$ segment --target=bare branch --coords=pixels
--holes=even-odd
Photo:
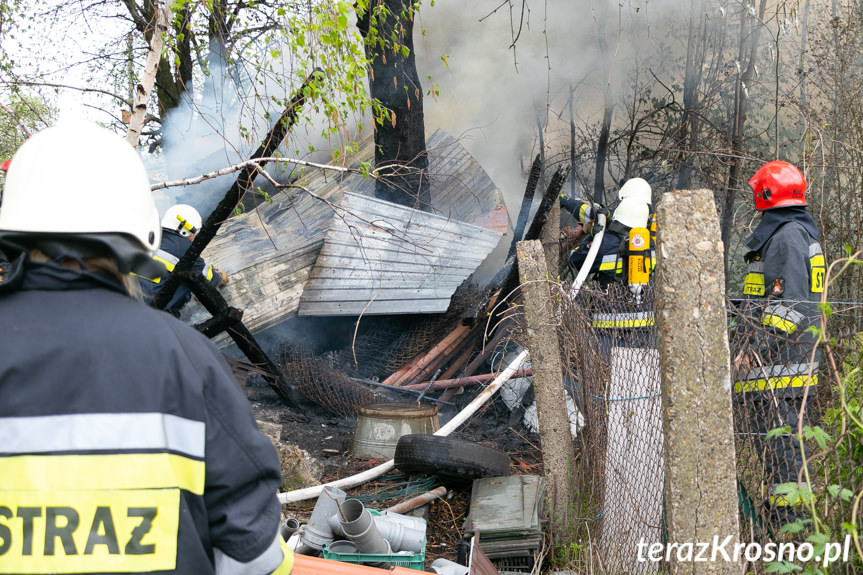
[[[0,102],[0,108],[8,113],[12,119],[22,130],[28,139],[31,135],[30,130],[19,120],[14,112],[9,108]]]
[[[215,171],[195,177],[158,183],[151,186],[152,191],[172,187],[197,184],[210,179],[235,172],[251,166],[256,166],[270,162],[277,163],[294,164],[302,166],[327,170],[343,173],[350,173],[363,174],[361,170],[311,162],[295,159],[279,157],[263,157],[250,160]],[[285,184],[279,184],[270,178],[263,170],[261,173],[275,185],[285,188]],[[380,175],[377,171],[368,173],[369,177],[377,179]]]
[[[69,89],[84,92],[89,92],[105,94],[131,107],[132,103],[126,98],[117,94],[105,90],[94,88],[84,88],[75,86],[60,84],[44,82],[25,81],[21,80],[16,80],[13,82],[0,82],[10,85],[41,87],[47,87]]]

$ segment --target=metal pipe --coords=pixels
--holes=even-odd
[[[287,542],[293,534],[296,533],[300,526],[299,522],[296,518],[292,517],[288,517],[281,525],[281,532],[282,538]]]
[[[453,379],[406,385],[403,389],[414,390],[422,389],[426,387],[430,387],[430,389],[444,389],[485,383],[494,379],[500,374],[496,373],[489,373],[469,376],[465,376]],[[515,378],[528,377],[532,376],[532,370],[529,368],[518,370],[511,375],[511,378]]]
[[[440,436],[447,436],[468,419],[486,403],[524,362],[528,356],[528,350],[523,350],[508,366],[501,374],[455,417],[433,434]],[[283,504],[301,501],[316,497],[320,494],[324,487],[333,487],[344,489],[354,487],[381,476],[395,468],[394,460],[392,459],[375,467],[356,475],[331,482],[325,485],[320,485],[278,494],[279,501]]]
[[[390,507],[385,510],[387,511],[397,513],[403,513],[410,511],[438,498],[440,498],[447,494],[447,487],[441,486],[434,489]]]

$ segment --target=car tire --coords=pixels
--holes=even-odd
[[[472,442],[451,437],[422,434],[409,434],[399,438],[395,451],[394,460],[396,468],[405,473],[410,473],[436,475],[443,479],[454,481],[468,482],[478,478],[504,476],[509,476],[510,459],[507,454],[499,450]]]

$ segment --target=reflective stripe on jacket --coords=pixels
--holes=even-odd
[[[817,384],[817,353],[811,380],[806,377],[815,337],[807,328],[817,324],[820,318],[818,303],[825,286],[825,258],[817,237],[818,231],[813,221],[803,208],[785,208],[764,212],[761,223],[745,244],[753,250],[744,256],[749,265],[742,290],[750,300],[750,313],[754,313],[764,331],[752,334],[751,345],[756,346],[760,358],[768,364],[761,369],[755,370],[735,384],[735,391],[741,392],[771,389],[782,389],[791,394],[802,393],[801,387]]]
[[[568,211],[579,223],[583,223],[596,220],[596,214],[591,204],[589,203],[561,196],[562,203],[562,207]]]
[[[594,314],[592,320],[592,327],[597,328],[635,328],[653,326],[655,322],[653,311],[643,311],[639,312],[601,313]]]
[[[115,282],[101,274],[83,273],[51,264],[29,264],[17,289],[0,294],[0,312],[5,327],[0,332],[0,495],[0,571],[19,573],[90,573],[157,572],[193,574],[271,573],[287,557],[276,542],[281,508],[275,495],[280,483],[279,463],[272,443],[258,431],[248,402],[219,351],[195,330],[126,296]]]
[[[162,281],[168,277],[176,265],[192,244],[188,239],[171,230],[163,228],[161,245],[154,258],[166,267],[169,274],[161,278],[145,278],[139,277],[139,282],[146,302],[149,303],[161,287]],[[181,284],[176,291],[164,309],[171,314],[179,318],[183,307],[191,300],[191,291],[185,284]],[[219,276],[215,274],[212,267],[203,258],[198,257],[192,266],[192,270],[201,273],[213,287],[219,287],[221,280]]]

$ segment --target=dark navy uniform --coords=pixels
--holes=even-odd
[[[802,464],[802,454],[795,436],[801,400],[807,386],[815,386],[818,381],[818,355],[810,362],[816,337],[806,329],[819,323],[820,317],[818,303],[824,288],[826,268],[817,225],[803,207],[783,207],[765,211],[759,225],[745,244],[751,250],[744,256],[749,268],[744,283],[744,294],[749,298],[745,310],[760,327],[749,334],[749,345],[758,352],[758,358],[735,384],[735,392],[759,413],[755,414],[757,441],[770,430],[787,425],[791,427],[792,433],[770,441],[764,473],[775,484],[797,481],[797,473]]]
[[[280,507],[276,495],[280,482],[280,467],[273,444],[257,430],[252,411],[219,351],[201,334],[166,314],[158,313],[127,296],[111,275],[71,270],[53,263],[30,263],[19,257],[4,272],[0,290],[0,443],[0,573],[180,573],[194,575],[272,572],[291,551],[283,553],[279,532]]]
[[[165,279],[169,277],[175,266],[191,245],[190,241],[175,231],[167,228],[162,228],[162,238],[160,247],[153,259],[165,265],[167,273],[164,277],[148,278],[140,277],[140,284],[146,302],[149,303],[161,287]],[[181,283],[164,309],[179,319],[182,308],[191,300],[191,291],[186,285]],[[218,288],[222,282],[221,278],[203,258],[199,257],[193,265],[192,270],[203,275],[212,286]]]
[[[612,282],[618,280],[622,271],[622,262],[618,256],[621,243],[627,241],[629,228],[617,222],[611,222],[606,228],[596,255],[589,272],[600,284],[604,289]],[[589,251],[594,240],[593,237],[587,237],[571,252],[569,260],[576,270],[581,270],[586,260]]]
[[[585,223],[589,221],[595,221],[597,218],[594,208],[590,203],[566,197],[562,195],[560,197],[560,205],[570,213],[580,223]]]

